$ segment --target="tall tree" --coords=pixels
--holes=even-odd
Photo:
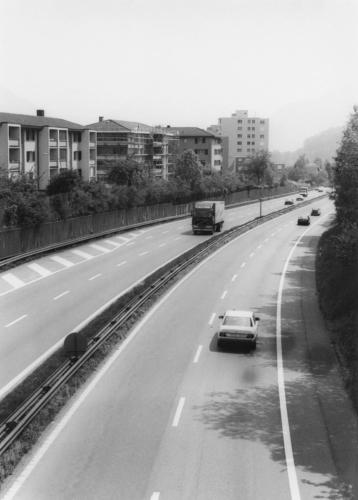
[[[189,149],[184,151],[177,159],[175,170],[175,177],[188,184],[191,190],[194,191],[198,189],[202,175],[202,166],[197,156],[194,151]]]
[[[343,134],[343,137],[335,159],[334,180],[336,195],[335,200],[338,223],[344,226],[358,225],[358,107],[355,107],[347,126]]]
[[[265,173],[271,164],[270,157],[270,153],[267,151],[260,151],[249,157],[245,163],[244,170],[245,176],[250,180],[254,182],[259,185],[263,183],[265,177]]]

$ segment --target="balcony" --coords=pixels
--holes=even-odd
[[[58,141],[55,139],[51,139],[50,137],[49,142],[49,146],[52,147],[57,147],[58,145]]]
[[[8,143],[9,145],[9,147],[19,147],[20,145],[20,141],[17,139],[9,139]]]
[[[9,168],[10,172],[17,171],[21,170],[20,169],[20,161],[10,160],[9,164]]]
[[[56,160],[50,160],[49,164],[50,168],[58,168],[58,161]]]

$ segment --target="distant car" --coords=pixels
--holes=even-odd
[[[317,190],[318,192],[322,192],[325,191],[321,188],[318,188]]]
[[[284,205],[293,205],[294,203],[293,199],[286,199],[284,203]]]
[[[252,311],[232,310],[227,310],[224,314],[219,316],[222,321],[219,328],[217,343],[218,347],[220,347],[226,342],[234,342],[249,346],[255,349],[258,335],[258,323],[259,319]]]
[[[305,197],[309,196],[308,195],[308,193],[307,192],[304,192],[300,193],[300,196]]]
[[[320,216],[321,214],[321,210],[318,208],[313,208],[311,211],[311,216]]]
[[[308,216],[300,216],[297,221],[297,225],[310,225],[310,216],[306,215]]]
[[[303,197],[302,196],[298,196],[296,199],[296,201],[303,201]]]
[[[329,195],[329,199],[335,199],[335,193],[334,192],[330,192]]]

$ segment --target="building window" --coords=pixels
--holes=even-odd
[[[260,139],[264,139],[264,135],[262,133],[260,136]]]
[[[60,149],[60,161],[62,161],[62,162],[67,160],[67,150],[65,149]]]
[[[238,121],[239,124],[242,124],[242,120],[240,118]]]
[[[60,130],[59,133],[59,138],[60,142],[66,142],[67,140],[67,132],[64,130]]]
[[[26,140],[29,141],[34,141],[35,139],[35,130],[31,129],[26,129]]]
[[[195,138],[195,144],[198,144],[198,138]]]
[[[260,124],[263,125],[265,124],[265,120],[260,120]]]
[[[242,141],[237,141],[237,145],[242,145]]]
[[[239,138],[242,138],[242,134],[237,134],[238,139]]]
[[[202,139],[202,143],[206,143],[206,139],[204,136]]]
[[[75,161],[79,161],[83,158],[82,157],[81,151],[74,151],[74,159]]]
[[[208,149],[205,149],[204,152],[205,155],[208,155]]]
[[[250,141],[247,141],[247,145],[250,145]]]
[[[242,152],[242,148],[238,148],[237,151],[238,152]]]
[[[35,151],[27,151],[26,154],[26,161],[29,162],[35,162]]]
[[[251,135],[249,134],[248,133],[247,138],[251,138]]]
[[[243,127],[242,129],[242,126],[239,126],[236,128],[240,131],[242,131]]]

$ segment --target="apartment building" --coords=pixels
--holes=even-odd
[[[37,110],[36,116],[7,113],[0,113],[0,172],[12,178],[24,175],[37,180],[40,189],[45,189],[52,177],[67,169],[76,170],[84,180],[88,181],[97,179],[96,154],[96,132],[78,124],[62,119],[46,117],[43,110]]]
[[[141,123],[129,121],[99,118],[99,121],[88,126],[97,132],[97,174],[99,179],[105,179],[109,172],[117,163],[120,160],[131,158],[144,167],[148,169],[148,173],[154,177],[168,179],[173,169],[175,158],[175,144],[177,141],[177,136],[160,127],[154,127]]]
[[[180,153],[188,149],[194,150],[204,168],[204,172],[208,173],[215,172],[222,172],[222,162],[223,158],[222,153],[222,140],[220,136],[211,132],[209,132],[197,127],[169,127],[168,125],[167,130],[175,132],[179,135],[179,151]]]
[[[224,167],[238,171],[246,158],[260,151],[268,151],[269,145],[269,120],[266,118],[250,117],[247,110],[237,110],[229,117],[219,118],[218,125],[213,125],[207,130],[214,131],[222,137],[223,141],[223,155],[225,160]]]

